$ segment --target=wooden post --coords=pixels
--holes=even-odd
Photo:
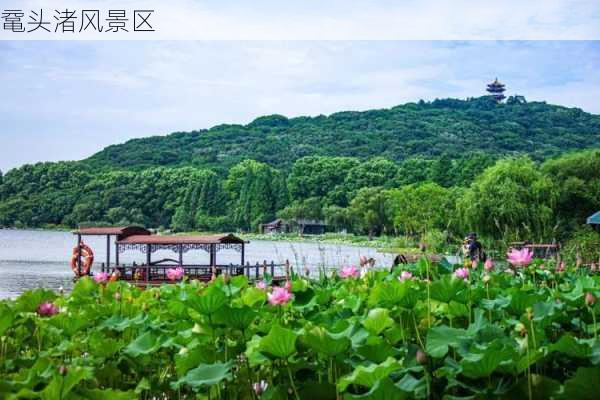
[[[179,262],[180,266],[183,266],[183,248],[182,244],[179,244],[178,247],[179,258]]]
[[[258,281],[259,278],[259,264],[257,261],[255,268],[255,276]]]
[[[115,265],[118,266],[119,264],[119,246],[115,241]]]
[[[285,268],[286,280],[288,280],[289,282],[290,276],[290,265],[289,260],[286,259],[285,264]]]
[[[107,235],[106,238],[106,248],[107,252],[106,265],[107,273],[110,269],[110,235]],[[104,273],[104,268],[103,271]]]
[[[245,262],[245,245],[243,242],[241,245],[241,265],[243,266]]]
[[[77,237],[77,262],[78,276],[81,276],[81,234],[78,234]]]
[[[211,244],[209,254],[210,260],[209,264],[210,262],[211,267],[214,267],[216,263],[215,256],[215,249],[214,244]]]

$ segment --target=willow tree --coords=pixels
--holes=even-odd
[[[557,191],[551,180],[541,172],[538,166],[527,157],[520,157],[501,160],[481,173],[458,200],[457,207],[464,230],[475,230],[481,234],[495,238],[518,239],[530,239],[535,240],[548,239],[553,236],[554,220],[553,208],[557,198]]]

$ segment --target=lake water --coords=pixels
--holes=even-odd
[[[69,290],[73,283],[73,275],[68,264],[73,247],[76,242],[74,235],[68,232],[25,230],[0,230],[0,298],[15,297],[25,290],[40,287],[55,289],[62,287]],[[287,258],[297,271],[302,271],[305,265],[314,270],[320,266],[335,267],[351,264],[357,264],[361,255],[376,258],[376,267],[390,267],[393,255],[378,253],[375,249],[363,247],[302,242],[262,241],[255,240],[246,245],[246,260],[253,264],[265,260],[283,264]],[[95,253],[95,263],[92,271],[99,269],[99,263],[106,261],[106,237],[84,237],[85,242],[91,246]],[[208,253],[199,250],[187,252],[184,256],[184,263],[208,264]],[[141,264],[145,262],[145,254],[131,250],[120,254],[120,262],[130,264],[134,262]],[[239,263],[239,254],[233,250],[225,250],[217,254],[218,264]],[[170,258],[177,258],[175,253],[168,251],[153,252],[153,259]],[[111,256],[114,263],[114,245],[111,244]]]

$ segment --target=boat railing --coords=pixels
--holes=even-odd
[[[189,279],[198,279],[204,281],[210,280],[213,274],[217,276],[226,273],[231,276],[246,275],[249,280],[260,280],[268,275],[274,280],[283,280],[293,272],[293,267],[290,266],[289,262],[283,263],[268,262],[264,261],[263,263],[250,264],[249,262],[244,265],[234,264],[221,264],[217,265],[199,264],[189,264],[181,265],[175,262],[155,263],[148,265],[128,264],[112,265],[109,267],[102,263],[100,267],[100,271],[110,273],[117,272],[119,275],[119,279],[130,281],[168,281],[167,273],[168,269],[181,267],[184,271],[185,276]]]

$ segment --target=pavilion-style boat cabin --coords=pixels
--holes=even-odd
[[[73,232],[77,239],[71,259],[71,266],[76,278],[92,275],[99,272],[109,274],[111,280],[125,280],[141,285],[158,284],[173,281],[170,271],[177,269],[189,279],[208,281],[223,273],[234,275],[247,275],[249,279],[258,280],[269,274],[274,281],[288,280],[291,268],[288,262],[281,264],[263,262],[252,265],[245,260],[245,247],[248,242],[232,234],[200,236],[157,235],[142,227],[136,226],[126,226],[124,227],[95,227],[81,228]],[[99,265],[99,271],[91,271],[94,265],[94,252],[82,239],[87,236],[106,236],[106,260]],[[208,264],[185,264],[184,255],[193,249],[207,252],[209,260]],[[218,252],[231,248],[240,254],[240,264],[219,264],[217,258]],[[145,262],[139,265],[135,263],[127,265],[120,262],[119,255],[127,251],[139,251],[145,255]],[[153,260],[152,254],[160,250],[168,250],[174,252],[174,257]],[[114,262],[111,254],[114,247]]]

